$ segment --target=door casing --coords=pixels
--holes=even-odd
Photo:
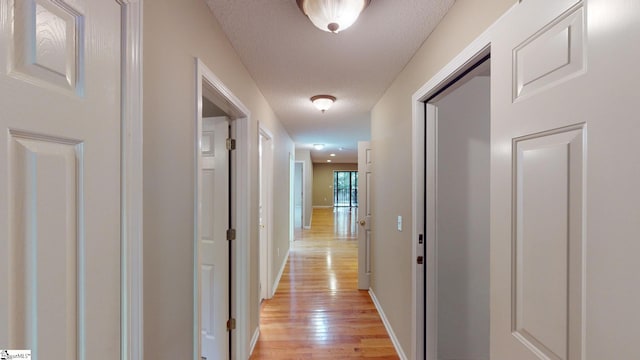
[[[196,58],[196,96],[195,107],[197,130],[195,136],[200,136],[202,125],[202,113],[204,89],[203,85],[206,81],[207,89],[213,89],[213,93],[209,95],[219,100],[223,110],[229,115],[231,127],[231,137],[236,139],[236,150],[231,152],[230,165],[232,169],[230,181],[231,187],[231,225],[236,231],[236,240],[231,242],[231,269],[232,275],[230,288],[231,298],[231,317],[236,319],[236,328],[231,335],[230,353],[232,358],[249,358],[251,336],[249,326],[250,303],[249,296],[250,275],[248,271],[250,254],[249,250],[251,214],[250,212],[252,199],[250,191],[250,176],[252,172],[250,161],[250,154],[257,151],[257,144],[251,144],[250,111],[200,59]],[[193,348],[194,360],[201,360],[200,351],[200,308],[199,289],[200,285],[198,253],[199,225],[196,219],[194,226],[194,281]],[[198,199],[198,183],[196,183],[194,198],[194,213],[197,213]],[[197,182],[200,169],[195,163],[195,174]],[[196,142],[195,151],[199,151],[199,142]]]
[[[305,222],[304,224],[305,218],[305,180],[306,182],[305,175],[305,162],[303,161],[297,161],[296,159],[294,166],[297,164],[300,164],[302,169],[301,174],[301,187],[302,191],[301,195],[301,229],[305,229]],[[295,208],[295,200],[298,195],[299,194],[294,194],[294,208]],[[294,212],[294,217],[295,215],[295,209],[291,210]],[[293,176],[296,176],[295,172]],[[295,220],[294,222],[294,227],[295,225]],[[295,190],[295,185],[294,188]]]
[[[427,195],[435,196],[435,174],[425,175],[426,164],[435,164],[435,151],[426,151],[427,143],[435,144],[434,130],[435,122],[425,123],[426,114],[431,113],[429,118],[433,119],[435,114],[435,106],[423,103],[428,99],[435,95],[448,84],[453,82],[481,59],[490,54],[492,25],[479,36],[418,90],[412,97],[412,225],[412,285],[412,320],[411,329],[412,333],[411,358],[420,358],[435,359],[435,353],[426,354],[425,349],[435,350],[437,336],[426,337],[424,333],[436,334],[435,322],[425,322],[425,313],[426,293],[435,293],[435,288],[425,288],[425,266],[435,263],[435,250],[428,251],[427,247],[436,245],[429,240],[435,238],[435,227],[426,228],[426,223],[434,222],[435,216],[435,202],[425,202]],[[423,256],[423,265],[417,265],[418,256]],[[433,128],[427,130],[428,125]],[[503,16],[508,15],[508,10]],[[435,285],[432,280],[430,284]]]
[[[372,271],[371,260],[372,207],[371,200],[371,183],[373,177],[372,170],[373,158],[371,141],[358,141],[358,215],[359,219],[358,240],[358,289],[363,290],[370,290],[371,284],[371,275]]]
[[[142,52],[143,0],[120,1],[122,12],[122,46],[121,53],[122,59],[121,110],[122,116],[121,139],[121,229],[121,360],[144,360],[143,327],[143,204],[143,114],[142,99],[143,95],[142,76]]]

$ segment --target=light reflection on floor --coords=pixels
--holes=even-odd
[[[290,250],[289,261],[282,276],[278,290],[274,298],[265,302],[261,310],[260,337],[251,359],[298,359],[362,357],[375,357],[381,359],[398,359],[396,353],[377,312],[367,292],[357,290],[357,208],[335,208],[331,209],[314,209],[312,229],[296,232],[296,239]]]

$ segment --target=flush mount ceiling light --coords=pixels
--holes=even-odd
[[[322,150],[324,148],[324,144],[315,144],[313,145],[314,149],[318,150]]]
[[[296,0],[298,5],[301,10],[311,21],[319,29],[329,32],[337,33],[350,27],[357,19],[360,14],[369,4],[371,0]]]
[[[336,97],[329,95],[317,95],[310,98],[310,99],[315,106],[323,113],[330,108],[335,101]]]

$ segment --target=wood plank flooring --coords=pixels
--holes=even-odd
[[[296,231],[296,239],[290,251],[289,259],[280,282],[277,292],[273,298],[264,302],[261,308],[260,337],[250,359],[329,359],[360,358],[399,359],[376,309],[367,292],[357,290],[357,209],[340,208],[335,209],[314,209],[311,230]]]

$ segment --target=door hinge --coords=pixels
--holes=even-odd
[[[236,148],[236,140],[231,138],[227,138],[226,141],[226,146],[227,150],[235,150]]]
[[[227,331],[235,330],[236,328],[236,320],[233,318],[232,318],[227,321]]]
[[[235,240],[236,238],[236,230],[234,229],[228,229],[226,235],[227,240],[230,241]]]

